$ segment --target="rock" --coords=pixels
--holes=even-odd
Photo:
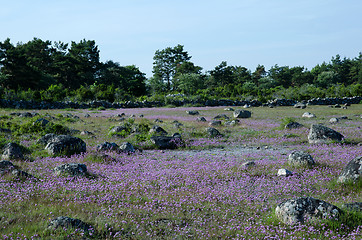
[[[11,162],[6,160],[2,160],[1,162],[0,160],[0,176],[4,175],[15,169],[15,166]]]
[[[49,134],[47,134],[39,139],[37,141],[38,144],[45,146],[54,139],[57,138],[58,135],[51,133]]]
[[[306,108],[306,104],[299,102],[295,104],[294,107],[294,108],[298,108],[305,109]]]
[[[166,131],[161,127],[157,125],[156,125],[152,127],[149,132],[151,133],[151,134],[164,136],[168,134],[167,131]]]
[[[199,122],[206,122],[207,120],[203,117],[198,117],[196,120]]]
[[[342,107],[338,104],[336,104],[335,103],[334,108],[340,108]]]
[[[100,151],[108,151],[115,150],[119,149],[119,147],[116,143],[112,142],[113,143],[105,142],[104,143],[97,145],[97,150]]]
[[[206,131],[210,138],[211,137],[221,137],[222,135],[217,129],[210,127],[205,129],[207,130]]]
[[[339,216],[342,212],[339,208],[333,205],[322,200],[317,199],[310,197],[306,197],[304,198],[300,198],[287,200],[279,204],[276,208],[275,213],[278,219],[284,223],[289,225],[293,224],[302,223],[302,224],[310,220],[321,219],[319,218],[326,219],[335,219],[337,220]]]
[[[9,143],[5,145],[4,150],[2,155],[2,159],[5,160],[24,160],[24,157],[22,153],[21,149],[19,145],[15,143]]]
[[[303,125],[297,122],[289,122],[291,123],[287,123],[285,126],[285,129],[294,129],[303,127]]]
[[[230,107],[223,109],[226,111],[234,111],[234,109]]]
[[[211,126],[220,126],[221,125],[221,121],[219,120],[215,121],[215,120],[212,121],[208,124]]]
[[[94,231],[92,226],[78,219],[67,217],[62,216],[55,219],[51,220],[50,224],[48,225],[48,229],[54,230],[58,228],[67,228],[65,229],[71,228],[83,230],[85,232]]]
[[[174,126],[177,128],[179,128],[183,126],[183,124],[179,122],[175,123],[174,122]]]
[[[339,122],[339,119],[334,117],[330,119],[329,122],[329,123],[334,124]]]
[[[251,112],[246,110],[235,110],[233,114],[234,117],[237,118],[250,118],[251,116]]]
[[[128,142],[126,142],[122,143],[119,147],[118,152],[127,153],[134,153],[135,151],[135,150],[132,144]]]
[[[342,209],[345,209],[351,211],[362,212],[362,202],[355,202],[351,203],[346,203],[341,206]]]
[[[312,113],[308,112],[304,112],[306,113],[303,113],[302,117],[307,118],[316,118],[316,115]]]
[[[253,161],[248,161],[241,164],[241,166],[245,168],[249,168],[250,167],[255,166],[255,162]]]
[[[242,107],[245,108],[249,108],[252,107],[248,104],[246,104]]]
[[[313,124],[310,129],[308,137],[309,143],[327,143],[331,141],[342,141],[344,137],[343,135],[330,128],[323,126],[324,125]]]
[[[86,118],[92,117],[91,116],[91,115],[87,113],[83,116]]]
[[[35,177],[26,172],[18,169],[13,169],[11,173],[14,178],[19,178],[23,179],[26,178],[33,178]]]
[[[87,168],[85,164],[73,163],[68,163],[55,167],[54,170],[55,174],[59,176],[60,175],[67,175],[75,177],[78,176],[85,176],[87,172]]]
[[[279,169],[277,175],[279,176],[283,176],[287,177],[292,175],[294,174],[290,171],[286,169]]]
[[[192,115],[199,115],[199,112],[195,110],[189,110],[191,111],[186,111],[187,114]]]
[[[237,120],[228,121],[224,123],[224,125],[229,126],[237,125],[239,122],[239,120],[235,119]]]
[[[163,120],[161,120],[157,118],[157,119],[154,120],[154,122],[159,123],[163,123]]]
[[[112,130],[109,131],[109,135],[113,135],[118,133],[127,132],[129,130],[126,126],[122,125],[123,126],[116,126],[110,129]]]
[[[176,149],[181,142],[181,140],[182,139],[169,136],[153,136],[150,138],[152,143],[156,145],[158,148],[163,149]]]
[[[315,162],[310,154],[307,153],[302,151],[295,151],[291,153],[288,158],[288,163],[293,166],[311,166],[315,165]]]
[[[361,175],[362,177],[362,156],[359,156],[350,161],[346,166],[339,177],[337,181],[337,182],[342,183],[351,182],[349,181],[356,182],[362,180]]]
[[[80,135],[89,135],[87,136],[91,135],[95,135],[93,133],[85,130],[83,131],[82,132],[81,130]]]
[[[227,120],[231,119],[226,115],[224,114],[219,114],[213,118],[216,120],[221,119]]]
[[[181,138],[181,134],[179,133],[175,133],[171,136],[174,138]]]
[[[33,121],[33,125],[39,125],[43,127],[44,127],[48,124],[50,123],[47,119],[41,118],[37,119],[34,123]]]
[[[79,154],[85,152],[86,152],[86,144],[82,139],[68,135],[54,135],[56,136],[51,136],[48,140],[48,142],[45,148],[48,152],[48,153],[53,155],[62,154],[68,155]]]

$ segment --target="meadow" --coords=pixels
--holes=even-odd
[[[362,202],[361,183],[341,184],[336,181],[339,175],[349,161],[362,154],[362,104],[356,104],[344,109],[325,106],[308,106],[305,110],[289,107],[261,107],[246,109],[252,112],[251,118],[241,119],[238,124],[229,126],[224,123],[216,128],[222,133],[222,137],[209,138],[205,130],[216,115],[225,114],[233,120],[232,112],[222,107],[178,107],[126,109],[34,110],[38,115],[30,119],[9,114],[25,110],[0,109],[0,127],[11,131],[0,131],[2,147],[8,142],[18,142],[23,148],[25,160],[12,160],[13,164],[36,178],[17,179],[7,175],[0,176],[0,239],[362,239],[362,216],[360,212],[347,211],[345,217],[339,222],[326,220],[294,225],[285,225],[276,218],[274,212],[277,204],[287,199],[299,197],[315,197],[341,208],[344,203]],[[32,124],[37,118],[45,118],[70,134],[85,140],[88,150],[83,154],[51,157],[36,141],[46,133],[43,129],[34,128]],[[172,150],[157,149],[147,133],[139,134],[126,133],[121,136],[109,134],[111,127],[125,124],[159,125],[170,134],[180,133],[184,142],[182,147]],[[321,123],[345,135],[344,141],[325,144],[309,144],[307,139],[310,124]],[[90,231],[68,228],[48,229],[51,220],[60,216],[65,216],[82,220],[93,227]],[[52,170],[63,163],[84,163],[87,167],[89,174],[83,177],[57,176]],[[97,146],[105,141],[118,143],[129,142],[138,150],[131,154],[106,151],[107,157],[98,154]],[[289,166],[287,162],[288,156],[293,150],[302,150],[311,154],[317,164],[313,167],[301,167]],[[297,129],[285,129],[283,124],[291,118],[305,126]],[[281,177],[276,174],[281,167],[293,172],[293,176]],[[330,117],[348,117],[335,124],[329,124]],[[317,118],[302,118],[302,114],[307,111],[315,114]],[[186,114],[191,109],[200,112],[198,116]],[[242,164],[248,161],[254,161],[256,165],[248,167]],[[207,122],[197,122],[196,117],[206,117]],[[83,135],[81,131],[88,131],[93,134]]]

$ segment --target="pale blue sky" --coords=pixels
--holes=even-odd
[[[153,57],[156,50],[181,44],[192,57],[191,61],[200,66],[206,71],[214,69],[222,61],[227,61],[229,65],[245,66],[253,71],[258,64],[264,64],[268,70],[272,65],[304,66],[309,69],[324,61],[329,62],[332,56],[339,54],[343,57],[354,58],[362,51],[362,0],[222,0],[154,0],[101,0],[58,0],[6,1],[0,0],[0,41],[10,38],[13,44],[30,41],[35,37],[45,40],[69,42],[83,40],[95,40],[100,49],[101,61],[112,60],[124,65],[137,65],[149,78],[152,74]]]

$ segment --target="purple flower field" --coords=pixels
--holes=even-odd
[[[278,203],[291,198],[312,197],[323,200],[339,207],[345,203],[362,202],[361,188],[336,183],[336,179],[349,161],[362,154],[362,119],[357,115],[362,113],[362,105],[355,105],[340,114],[326,107],[309,107],[319,117],[313,120],[301,118],[302,110],[283,107],[274,109],[258,108],[252,109],[252,118],[241,119],[238,125],[217,127],[224,137],[210,138],[203,133],[208,123],[195,122],[196,116],[187,115],[185,110],[196,110],[209,121],[220,112],[232,117],[232,113],[224,111],[222,107],[212,108],[175,108],[123,109],[94,112],[87,110],[70,112],[83,120],[68,125],[80,130],[87,129],[95,133],[94,137],[82,137],[87,144],[87,152],[67,157],[34,156],[32,161],[11,161],[38,179],[14,180],[6,176],[0,176],[0,239],[361,239],[362,225],[353,226],[341,225],[334,227],[326,221],[292,225],[285,225],[276,218],[274,212]],[[108,135],[108,128],[119,123],[107,120],[119,113],[136,116],[135,121],[147,121],[153,124],[155,119],[164,120],[160,125],[170,133],[180,132],[186,143],[185,147],[174,150],[158,150],[148,141],[138,142],[133,138],[116,138]],[[341,143],[321,144],[309,144],[307,138],[310,124],[321,122],[343,134],[347,140]],[[105,141],[120,143],[128,141],[140,148],[146,146],[145,150],[129,154],[105,151],[113,160],[95,158],[96,146]],[[66,216],[79,219],[91,225],[94,230],[89,232],[70,228],[52,230],[48,228],[50,221],[60,216]],[[56,176],[52,170],[63,163],[84,163],[90,175],[84,177]],[[312,168],[289,166],[287,162],[288,156],[293,150],[304,150],[312,155],[317,164]],[[304,128],[288,130],[279,127],[283,117],[292,117],[304,124]],[[348,120],[334,125],[328,125],[328,118],[344,114],[348,115]],[[293,176],[281,177],[276,174],[281,167],[293,172]],[[22,145],[31,146],[33,139],[20,139]],[[173,119],[183,124],[182,128],[175,128],[172,124]],[[248,161],[256,162],[254,166],[247,167],[242,164]],[[53,115],[65,112],[53,110],[46,113]],[[87,112],[91,118],[82,118]]]

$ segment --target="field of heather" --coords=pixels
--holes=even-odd
[[[362,214],[356,210],[343,210],[343,216],[338,220],[324,219],[293,224],[286,224],[276,217],[275,210],[278,204],[286,200],[303,197],[311,197],[325,201],[342,209],[344,204],[362,201],[362,182],[337,183],[337,178],[350,160],[362,155],[362,103],[344,109],[325,106],[309,106],[305,109],[286,107],[267,108],[263,107],[246,109],[252,113],[250,118],[238,118],[239,122],[229,124],[234,119],[232,111],[228,111],[223,107],[193,107],[171,108],[59,110],[30,111],[31,116],[26,117],[23,110],[0,109],[0,143],[2,148],[11,142],[18,143],[24,156],[8,160],[18,169],[29,175],[16,176],[4,170],[0,177],[0,239],[361,239],[362,229]],[[86,151],[79,154],[51,154],[36,140],[51,132],[58,134],[66,134],[82,139],[86,144]],[[344,138],[341,142],[335,141],[325,144],[310,144],[307,139],[311,124],[322,124],[342,134]],[[182,140],[176,149],[159,149],[150,139],[149,130],[155,125],[162,127],[169,137],[178,132]],[[316,165],[306,167],[287,164],[289,154],[296,150],[308,153],[313,157]],[[55,173],[55,168],[66,163],[80,163],[86,165],[87,171],[84,175],[76,176]],[[114,150],[100,150],[99,145],[105,142],[120,144],[130,142],[136,150],[131,153]],[[221,119],[221,125],[215,127],[222,136],[210,137],[206,130],[216,115],[225,114]],[[61,216],[80,220],[77,226],[63,225],[55,226],[54,220]],[[284,129],[285,123],[295,121],[304,126],[296,129]],[[292,176],[278,176],[278,170],[284,168],[292,172]],[[116,126],[127,126],[123,131],[116,133],[109,131]],[[314,113],[316,118],[302,118],[304,112]],[[333,124],[329,122],[331,118],[339,118],[338,122]],[[186,111],[198,111],[199,115],[190,115]],[[39,119],[46,119],[49,123],[39,124]],[[196,120],[204,116],[206,122]]]

